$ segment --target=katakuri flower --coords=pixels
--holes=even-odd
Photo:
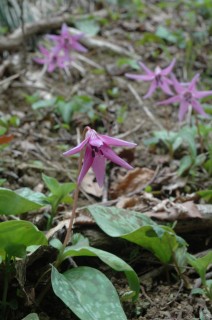
[[[119,139],[115,138],[105,135],[99,134],[94,130],[88,127],[88,129],[86,133],[85,138],[79,145],[62,154],[65,156],[69,156],[78,153],[85,148],[85,152],[83,165],[80,173],[78,179],[78,184],[80,184],[90,167],[92,167],[96,177],[98,183],[101,188],[103,185],[105,173],[106,159],[107,159],[126,169],[132,169],[133,167],[126,162],[117,155],[109,146],[120,146],[135,147],[136,145],[135,143],[129,142]]]
[[[50,50],[42,46],[39,47],[40,53],[44,56],[40,58],[36,57],[33,60],[38,63],[41,64],[45,65],[46,68],[48,72],[53,72],[57,67],[61,69],[62,69],[66,68],[71,61],[71,58],[66,56],[58,50],[59,49],[55,47]]]
[[[173,59],[170,65],[164,69],[161,69],[158,65],[155,70],[156,71],[151,71],[144,63],[140,62],[139,63],[140,67],[147,73],[145,74],[131,74],[127,73],[124,75],[128,78],[140,81],[144,81],[151,82],[151,84],[147,93],[144,97],[145,99],[150,97],[156,90],[157,88],[161,88],[165,93],[169,95],[173,95],[173,93],[170,88],[170,85],[172,85],[172,82],[167,76],[171,73],[174,66],[176,62],[176,59]]]
[[[47,35],[47,38],[54,41],[58,50],[63,50],[65,54],[65,55],[69,55],[71,51],[75,50],[76,51],[83,52],[87,52],[87,50],[84,46],[80,44],[79,40],[85,35],[82,33],[75,35],[71,35],[68,27],[64,22],[61,29],[60,35]]]
[[[179,121],[181,121],[185,118],[185,114],[189,111],[189,105],[194,110],[201,115],[205,117],[208,117],[198,100],[205,97],[212,95],[212,91],[198,91],[196,88],[196,84],[199,79],[199,74],[196,74],[193,78],[190,83],[179,83],[175,76],[173,74],[172,76],[172,80],[174,88],[177,94],[170,98],[160,102],[156,104],[159,105],[166,105],[174,103],[180,103],[179,113],[178,115]]]

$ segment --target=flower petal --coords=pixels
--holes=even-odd
[[[87,147],[85,152],[83,165],[80,173],[78,179],[78,184],[80,184],[91,166],[92,166],[94,159],[92,156],[92,151],[90,147]]]
[[[160,83],[159,85],[160,87],[165,93],[169,95],[173,95],[173,93],[170,88],[166,80],[167,79],[163,77],[162,80],[163,80],[162,84]]]
[[[89,138],[89,137],[84,140],[77,146],[69,150],[62,154],[65,156],[69,156],[77,153],[81,151],[88,142]]]
[[[96,155],[94,158],[92,166],[94,172],[98,183],[100,187],[102,187],[104,182],[105,172],[106,160],[104,156],[101,156],[97,154]]]
[[[125,75],[127,78],[136,80],[141,81],[150,81],[154,80],[155,76],[153,75],[144,75],[134,74],[130,74],[126,73]]]
[[[201,115],[208,118],[209,117],[208,114],[206,114],[203,108],[197,100],[193,100],[192,102],[192,106],[195,111]]]
[[[173,85],[176,92],[180,94],[181,93],[183,92],[185,88],[181,85],[181,82],[180,84],[174,75],[173,73],[171,76]]]
[[[194,92],[193,96],[198,99],[199,99],[212,95],[212,91],[197,91],[195,92]]]
[[[122,146],[135,147],[136,145],[136,144],[131,142],[127,142],[127,141],[116,138],[115,138],[105,135],[98,134],[98,135],[103,142],[108,145],[117,146]]]
[[[155,76],[154,72],[149,69],[144,63],[140,62],[138,62],[138,63],[143,70],[149,75],[154,75]]]
[[[73,47],[73,49],[77,50],[75,51],[83,52],[87,52],[88,50],[88,49],[84,47],[84,46],[77,42],[74,42]]]
[[[158,86],[155,80],[153,80],[146,95],[143,97],[145,99],[150,97],[154,92]]]
[[[134,168],[125,161],[118,156],[111,148],[106,145],[103,145],[100,150],[101,150],[104,156],[109,160],[115,163],[120,166],[124,167],[126,169],[130,169]]]
[[[199,76],[201,75],[197,74],[196,74],[191,81],[188,87],[188,91],[189,90],[193,91],[195,88],[196,84],[199,79]]]
[[[172,70],[176,62],[176,59],[174,58],[168,67],[167,67],[161,71],[161,74],[164,75],[168,75]]]
[[[166,105],[174,103],[179,102],[181,101],[181,97],[177,95],[175,96],[174,96],[170,98],[160,102],[156,103],[158,105]]]
[[[189,104],[187,102],[183,101],[184,102],[181,102],[179,110],[178,117],[179,121],[182,121],[184,119],[185,115],[188,110]]]

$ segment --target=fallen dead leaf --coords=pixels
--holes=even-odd
[[[14,136],[13,135],[9,135],[9,136],[4,135],[0,137],[0,144],[6,144],[13,140]]]
[[[202,216],[196,205],[191,201],[190,201],[183,203],[175,203],[171,201],[168,199],[161,201],[160,203],[153,207],[151,211],[146,212],[144,213],[150,217],[154,217],[161,220],[170,220],[168,221],[181,220],[195,218],[202,218]]]
[[[140,191],[150,182],[154,175],[154,171],[147,168],[134,168],[136,169],[130,171],[123,177],[117,182],[117,181],[112,184],[111,189],[111,196],[113,199],[118,197],[124,194],[135,193]]]

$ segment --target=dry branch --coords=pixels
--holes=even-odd
[[[73,19],[70,13],[65,13],[58,16],[52,17],[48,17],[39,21],[32,23],[25,24],[24,29],[24,38],[26,39],[36,34],[41,34],[46,32],[51,29],[59,29],[63,22],[69,23]],[[89,48],[100,48],[104,50],[108,50],[118,54],[129,56],[133,57],[137,59],[140,58],[136,54],[110,42],[104,40],[96,39],[87,36],[82,39],[82,43],[86,45]],[[16,50],[22,45],[23,41],[23,32],[22,28],[18,28],[18,29],[8,36],[2,36],[0,39],[0,52],[5,50],[12,51]],[[106,10],[102,10],[93,13],[94,16],[102,17],[106,17],[108,13]],[[81,33],[80,31],[74,28],[70,28],[70,31],[74,34]],[[85,16],[79,16],[79,18],[83,18]],[[73,18],[76,19],[76,16]]]

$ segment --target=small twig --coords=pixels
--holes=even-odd
[[[160,123],[158,119],[156,119],[150,110],[145,106],[144,106],[143,102],[137,92],[132,86],[131,84],[127,84],[127,86],[130,91],[133,95],[137,101],[139,105],[140,106],[141,106],[144,111],[149,118],[159,129],[164,130],[164,128],[161,123]]]
[[[127,136],[128,136],[137,131],[144,125],[144,121],[140,121],[140,123],[136,126],[133,128],[129,130],[124,133],[118,135],[117,138],[122,139],[126,137]]]
[[[167,303],[167,305],[169,305],[173,303],[175,300],[176,302],[176,300],[178,297],[183,287],[184,283],[184,282],[185,281],[181,280],[179,288],[176,295],[175,296],[172,300]]]
[[[154,303],[150,298],[145,291],[144,287],[142,285],[141,288],[142,293],[145,297],[150,303],[152,305],[154,305]]]

